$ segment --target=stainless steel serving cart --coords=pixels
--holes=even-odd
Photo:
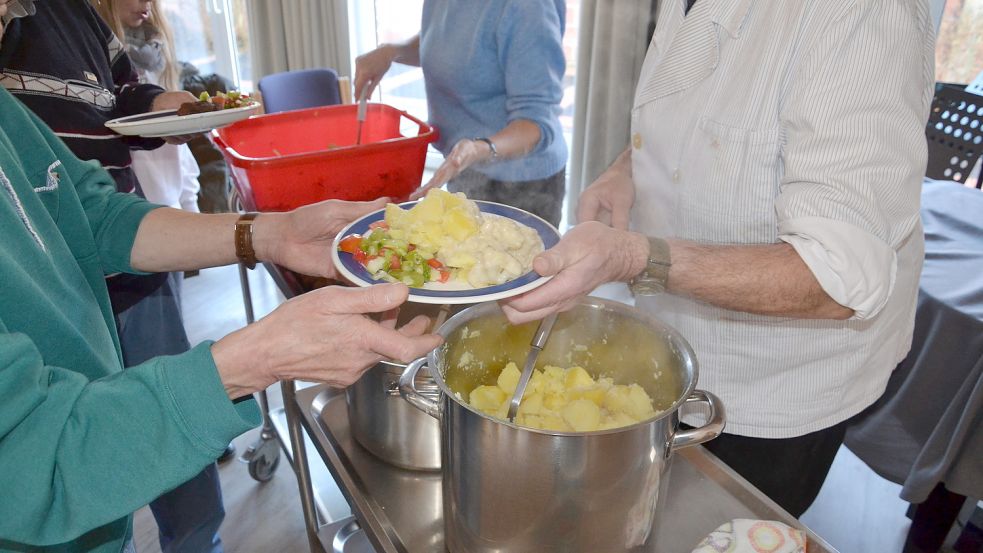
[[[311,552],[338,553],[432,553],[445,551],[441,473],[401,469],[382,461],[357,444],[351,435],[344,393],[326,386],[315,386],[296,391],[294,407],[315,446],[352,508],[352,517],[308,529],[318,539]],[[721,523],[737,518],[776,520],[807,532],[810,553],[835,553],[835,549],[701,447],[680,449],[674,458],[667,493],[669,508],[659,511],[657,526],[668,530],[657,534],[656,552],[677,553],[690,550]]]

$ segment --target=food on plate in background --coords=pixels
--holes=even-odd
[[[218,111],[222,108],[217,105],[207,101],[198,101],[196,102],[188,102],[181,105],[177,111],[177,115],[182,116]]]
[[[181,116],[202,113],[217,111],[224,109],[235,109],[255,104],[256,102],[250,98],[249,94],[244,94],[237,91],[231,91],[226,93],[220,91],[213,96],[205,92],[201,93],[197,102],[188,102],[181,105],[177,111],[177,115]]]
[[[339,244],[340,251],[352,254],[375,279],[403,282],[412,287],[423,287],[431,283],[447,283],[458,287],[480,288],[502,284],[525,274],[531,270],[533,257],[544,249],[542,240],[534,229],[508,218],[480,211],[477,204],[460,193],[453,194],[440,189],[434,189],[409,210],[392,203],[386,206],[384,220],[373,223],[365,237],[355,234],[345,237]]]
[[[606,377],[595,379],[582,367],[576,366],[566,369],[548,365],[534,371],[523,395],[515,420],[518,425],[537,429],[570,432],[585,432],[618,428],[631,425],[656,416],[652,399],[639,384],[615,384],[612,378]],[[521,375],[520,371],[514,362],[509,362],[499,375],[495,385],[481,385],[471,391],[467,400],[468,404],[482,412],[500,419],[506,420],[510,401]]]

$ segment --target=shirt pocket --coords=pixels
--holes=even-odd
[[[61,162],[56,160],[50,164],[45,171],[37,173],[31,180],[34,191],[46,209],[49,213],[53,220],[57,221],[59,213],[59,194],[60,183],[62,176],[59,172],[61,169]]]
[[[780,129],[753,129],[729,126],[703,116],[697,123],[682,169],[686,174],[683,181],[682,206],[687,224],[700,240],[718,243],[773,243],[777,234],[777,220],[774,203],[779,191],[781,134]]]

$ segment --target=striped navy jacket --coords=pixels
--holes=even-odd
[[[140,84],[122,44],[86,0],[46,0],[36,4],[36,15],[13,20],[8,26],[0,44],[0,83],[37,115],[83,160],[97,160],[115,177],[119,191],[130,192],[139,186],[130,166],[130,148],[153,149],[163,144],[162,140],[120,136],[103,125],[113,118],[149,111],[152,101],[163,89],[154,85]]]

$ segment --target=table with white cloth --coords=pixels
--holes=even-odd
[[[926,253],[920,284],[912,349],[893,373],[883,396],[856,419],[847,432],[845,444],[880,476],[902,485],[901,498],[914,504],[922,504],[938,491],[958,499],[983,497],[983,191],[966,187],[957,182],[925,180],[922,191],[922,211]]]

